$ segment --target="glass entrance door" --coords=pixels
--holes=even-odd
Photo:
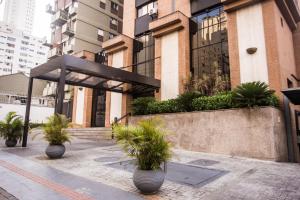
[[[104,127],[105,125],[105,117],[106,99],[106,92],[101,90],[98,90],[94,89],[93,94],[93,98],[92,115],[92,127]]]

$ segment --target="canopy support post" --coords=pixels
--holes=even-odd
[[[33,84],[33,78],[31,77],[29,78],[28,89],[26,105],[26,110],[24,122],[23,136],[22,141],[22,147],[26,147],[27,146],[27,142],[29,126],[30,109],[31,105],[32,92]]]
[[[65,92],[64,90],[65,86],[65,81],[66,71],[64,65],[61,69],[60,76],[57,87],[58,87],[57,92],[57,104],[55,108],[55,113],[60,114],[64,113],[63,112],[63,107]]]

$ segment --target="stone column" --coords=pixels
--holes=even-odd
[[[184,93],[184,86],[190,77],[190,39],[189,22],[189,18],[183,14],[179,11],[160,18],[150,23],[149,27],[152,32],[155,39],[155,58],[157,58],[155,64],[155,78],[161,80],[161,87],[160,91],[156,93],[156,98],[160,100],[165,100],[175,98],[180,94]]]

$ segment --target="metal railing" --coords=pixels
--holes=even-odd
[[[115,125],[119,124],[124,118],[125,120],[125,125],[128,126],[128,117],[130,117],[132,115],[130,111],[129,113],[128,113],[121,117],[120,118],[114,117],[114,121],[112,125],[112,133],[111,138],[114,139],[114,133],[113,129]]]

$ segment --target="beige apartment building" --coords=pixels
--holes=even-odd
[[[54,8],[50,5],[47,6],[46,11],[52,15],[51,25],[52,33],[51,42],[48,44],[51,48],[48,57],[50,59],[65,54],[73,54],[84,50],[95,54],[100,52],[102,50],[101,46],[104,41],[117,35],[122,32],[123,0],[56,0]]]
[[[52,29],[51,41],[44,41],[44,45],[49,46],[48,59],[50,60],[65,54],[69,54],[78,56],[84,58],[88,57],[90,59],[99,61],[106,60],[103,56],[102,44],[103,42],[116,36],[122,32],[123,4],[123,0],[54,0],[54,6],[50,4],[46,6],[46,12],[52,15],[51,22],[51,31]],[[69,86],[65,86],[65,91],[67,95],[65,97],[65,106],[64,113],[70,116],[72,115],[73,93],[73,87]],[[45,96],[55,96],[56,92],[56,83],[50,83],[45,89]],[[85,93],[84,89],[75,88],[75,93]],[[82,122],[79,119],[78,123]]]

